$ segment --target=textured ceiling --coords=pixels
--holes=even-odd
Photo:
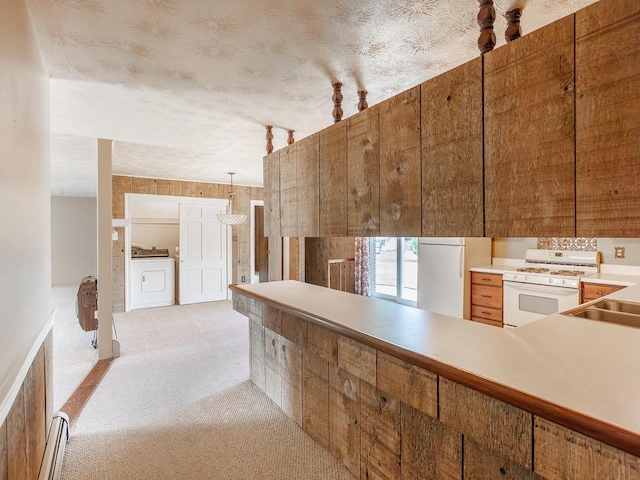
[[[228,170],[237,172],[234,183],[250,185],[262,185],[262,158],[265,153],[265,125],[274,125],[274,148],[286,145],[287,129],[294,129],[297,140],[332,124],[332,82],[342,81],[344,118],[356,113],[358,89],[369,90],[368,102],[371,106],[477,56],[477,0],[216,0],[27,0],[51,76],[52,195],[95,195],[96,138],[114,139],[113,173],[118,174],[228,183]],[[596,0],[531,0],[523,13],[522,26],[524,34],[580,9]],[[506,22],[502,16],[513,1],[497,0],[495,4],[498,17],[495,26],[499,45],[503,44]]]

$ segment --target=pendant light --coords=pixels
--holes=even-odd
[[[218,219],[222,224],[231,225],[237,225],[243,223],[246,219],[248,215],[233,214],[233,199],[234,195],[233,188],[233,178],[234,172],[227,172],[231,177],[229,197],[228,204],[226,208],[226,213],[222,214],[222,213],[216,215]]]

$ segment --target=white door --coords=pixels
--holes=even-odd
[[[180,304],[186,304],[222,300],[227,299],[227,226],[220,223],[217,218],[217,214],[225,211],[225,206],[209,206],[189,204],[180,204],[180,216],[179,220],[180,234],[180,253],[179,274]]]

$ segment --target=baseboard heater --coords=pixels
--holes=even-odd
[[[69,418],[64,412],[58,412],[53,418],[51,425],[38,480],[55,480],[60,479],[63,460],[66,446],[69,436]]]

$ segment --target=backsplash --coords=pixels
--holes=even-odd
[[[558,250],[585,251],[597,251],[597,238],[577,237],[573,238],[569,237],[538,237],[537,242],[537,249]]]

